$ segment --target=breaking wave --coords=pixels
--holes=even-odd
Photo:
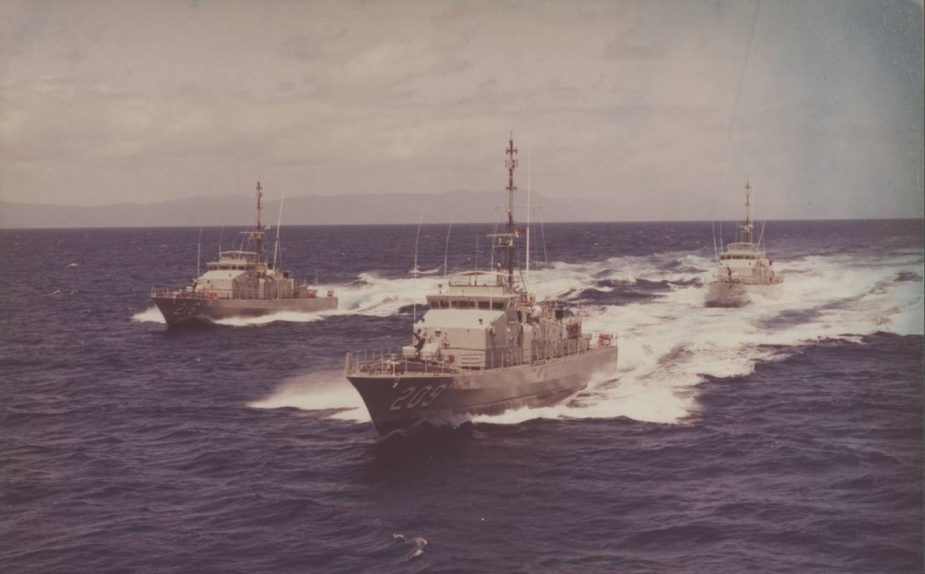
[[[427,540],[422,537],[415,537],[409,538],[400,533],[393,533],[393,539],[402,543],[410,547],[409,551],[405,556],[402,561],[407,562],[418,557],[424,553],[424,549],[428,544]]]

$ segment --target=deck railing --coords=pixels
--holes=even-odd
[[[523,349],[519,346],[497,347],[485,350],[476,350],[442,349],[435,355],[408,358],[404,356],[401,349],[360,350],[348,352],[345,359],[345,375],[378,374],[389,374],[407,376],[418,376],[479,370],[510,368],[527,363],[545,362],[575,355],[582,352],[617,345],[617,335],[609,333],[600,333],[595,337],[587,334],[580,338],[565,339],[534,346],[530,357],[525,357]]]
[[[283,298],[289,299],[293,298],[302,299],[307,299],[329,297],[334,297],[334,291],[328,290],[326,293],[316,292],[310,295],[300,290],[295,290],[292,296],[283,297],[272,293],[266,294],[262,297],[247,293],[241,293],[231,294],[226,291],[188,291],[184,289],[177,289],[158,287],[151,288],[151,297],[168,297],[175,298],[179,297],[204,300],[215,299],[256,300],[269,300]]]

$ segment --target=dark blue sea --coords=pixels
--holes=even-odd
[[[442,282],[445,256],[451,271],[490,266],[486,225],[425,225],[420,229],[419,266],[430,274],[411,280],[417,225],[283,228],[283,265],[339,295],[341,309],[321,315],[289,314],[169,331],[148,298],[151,286],[186,286],[205,262],[233,245],[239,229],[3,230],[0,234],[2,401],[0,416],[0,573],[649,573],[922,573],[923,557],[923,221],[877,221],[769,222],[763,234],[775,270],[786,278],[784,298],[735,309],[705,308],[702,297],[715,249],[711,223],[548,224],[531,229],[531,287],[544,297],[566,298],[585,318],[585,329],[617,333],[620,349],[617,379],[600,380],[559,407],[514,412],[380,439],[342,372],[346,351],[409,345],[412,320],[424,311],[424,296]],[[725,222],[726,242],[735,227]]]

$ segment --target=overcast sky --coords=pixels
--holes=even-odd
[[[759,218],[921,217],[923,213],[922,0],[487,1],[96,1],[0,1],[0,196],[4,201],[82,205],[157,201],[192,196],[249,194],[260,176],[268,196],[408,192],[499,191],[506,187],[503,152],[512,129],[520,155],[519,188],[545,194],[565,197],[604,196],[637,201],[623,219],[735,219],[741,216],[742,188],[751,179]]]

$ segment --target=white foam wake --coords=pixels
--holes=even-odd
[[[278,321],[298,323],[309,323],[322,320],[331,313],[331,311],[309,312],[282,311],[257,317],[237,317],[215,320],[214,323],[218,325],[237,327],[250,327],[267,325]]]
[[[445,289],[446,281],[442,276],[429,276],[415,278],[405,277],[394,279],[384,278],[375,273],[364,273],[359,276],[361,284],[338,290],[339,301],[338,314],[355,314],[384,317],[398,313],[401,308],[410,306],[426,304],[426,295],[436,293],[442,284]]]
[[[671,256],[616,258],[601,262],[556,265],[533,274],[531,284],[541,297],[562,297],[575,300],[583,289],[597,285],[600,280],[631,282],[644,278],[654,282],[669,281],[677,286],[658,295],[656,299],[627,305],[583,305],[584,330],[616,333],[620,339],[617,374],[600,374],[583,392],[558,406],[540,409],[522,409],[473,419],[494,424],[516,424],[535,418],[569,419],[626,417],[647,422],[680,424],[698,412],[697,385],[709,377],[730,377],[750,374],[758,361],[788,357],[797,347],[828,339],[855,341],[874,332],[923,335],[922,254],[917,253],[892,256],[814,256],[790,262],[775,262],[775,269],[785,277],[784,295],[777,301],[759,299],[746,307],[731,309],[704,307],[704,288],[690,279],[708,280],[709,258],[676,253],[677,265],[663,265]],[[359,396],[338,371],[287,381],[274,395],[252,405],[262,409],[286,406],[309,409],[340,409],[336,418],[366,422],[370,420]],[[387,280],[371,274],[365,277],[366,285],[356,289],[347,309],[338,312],[387,316],[435,291],[442,278]]]
[[[785,358],[797,347],[827,339],[859,340],[860,336],[881,332],[923,335],[923,291],[921,254],[888,257],[815,257],[774,265],[785,278],[784,296],[777,301],[761,300],[740,309],[705,308],[703,287],[693,285],[675,288],[654,300],[622,306],[610,305],[584,306],[585,330],[618,333],[619,352],[617,380],[597,380],[574,399],[552,408],[511,411],[492,417],[476,417],[477,421],[511,425],[535,418],[609,418],[621,416],[648,422],[679,423],[698,413],[696,386],[708,376],[729,377],[750,374],[758,361]],[[548,296],[573,298],[583,289],[602,279],[632,282],[631,277],[690,284],[693,277],[708,281],[709,259],[679,253],[680,272],[664,271],[637,257],[580,265],[557,264],[554,270],[534,275],[536,290]],[[690,269],[704,269],[699,276]]]

